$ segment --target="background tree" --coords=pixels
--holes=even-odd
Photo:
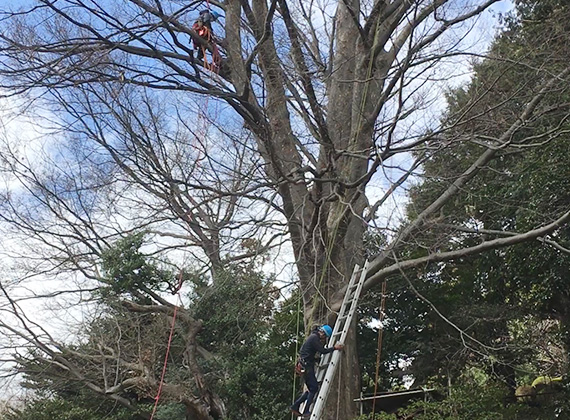
[[[252,418],[283,418],[290,392],[290,367],[294,354],[274,350],[282,343],[269,336],[274,327],[272,316],[275,290],[263,276],[247,267],[237,265],[218,275],[216,292],[199,286],[189,298],[189,308],[178,306],[172,342],[167,346],[174,315],[174,305],[159,297],[160,289],[166,287],[173,274],[139,252],[143,236],[137,235],[120,242],[103,254],[103,272],[108,286],[99,290],[97,317],[88,321],[81,332],[79,344],[67,344],[52,338],[49,346],[36,348],[16,357],[17,372],[25,376],[24,386],[37,392],[36,398],[24,411],[18,410],[14,414],[24,416],[38,409],[46,416],[59,412],[71,419],[81,415],[97,417],[107,412],[115,418],[148,419],[153,407],[157,386],[162,374],[166,351],[170,352],[161,397],[161,406],[155,418],[165,420],[177,418]],[[203,283],[199,274],[187,275],[186,282]],[[280,330],[291,331],[286,323]],[[203,327],[205,333],[196,336]]]
[[[569,240],[567,227],[558,230],[555,235],[503,249],[490,250],[476,255],[460,255],[456,251],[469,249],[496,238],[513,236],[534,226],[552,222],[568,207],[568,131],[567,114],[568,82],[563,79],[552,87],[554,95],[547,97],[536,116],[525,121],[523,130],[513,134],[510,143],[498,147],[498,158],[483,166],[478,176],[453,199],[448,201],[429,222],[434,228],[418,230],[413,242],[409,244],[407,261],[419,260],[435,252],[459,255],[451,261],[424,262],[413,274],[400,273],[391,278],[384,343],[384,375],[399,373],[391,384],[399,384],[403,373],[420,385],[432,384],[464,386],[470,371],[489,376],[489,384],[499,384],[503,399],[509,387],[512,395],[518,385],[529,384],[539,375],[561,376],[568,373],[565,312],[568,293]],[[469,122],[458,131],[449,130],[444,138],[451,142],[450,148],[431,150],[423,166],[423,180],[412,189],[408,213],[411,224],[471,163],[472,156],[488,147],[495,133],[500,133],[521,104],[528,103],[534,91],[541,88],[545,77],[536,67],[551,68],[553,73],[566,66],[564,57],[568,43],[566,25],[569,11],[567,5],[555,2],[520,2],[516,14],[508,19],[508,30],[496,39],[487,58],[477,63],[472,81],[466,86],[449,92],[446,120],[460,114]],[[564,393],[555,397],[559,412],[565,412]],[[467,131],[480,139],[476,142],[460,141]],[[541,418],[556,418],[554,407],[551,412],[541,411]],[[407,361],[405,369],[394,369],[398,362]],[[471,390],[482,385],[467,381]],[[505,105],[493,108],[498,102]]]

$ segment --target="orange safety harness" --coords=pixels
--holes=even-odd
[[[204,66],[208,69],[217,73],[218,70],[221,63],[221,56],[219,52],[218,48],[213,35],[211,29],[201,21],[198,21],[193,24],[192,28],[196,33],[201,38],[212,46],[212,64],[208,63],[206,56],[206,48],[198,43],[196,40],[193,40],[193,45],[196,50],[201,50],[201,54],[198,54],[202,56],[204,60]]]

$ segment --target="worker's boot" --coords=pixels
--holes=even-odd
[[[301,417],[303,415],[299,412],[298,408],[293,407],[295,406],[291,406],[290,409],[293,415],[297,417]]]

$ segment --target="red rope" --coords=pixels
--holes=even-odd
[[[198,115],[198,120],[197,124],[198,128],[198,136],[201,140],[204,147],[204,153],[207,154],[207,139],[209,123],[209,96],[205,94],[205,99]],[[221,63],[221,57],[215,41],[213,39],[209,39],[209,41],[213,47],[212,62],[209,62],[206,55],[206,48],[202,47],[204,63],[204,67],[211,72],[212,75],[217,75],[219,68],[216,60]],[[201,158],[202,150],[195,147],[198,151],[198,155],[196,159],[196,164],[199,165]],[[217,102],[215,102],[214,117],[217,120],[219,112]]]
[[[159,385],[156,397],[155,398],[155,403],[149,420],[153,420],[155,414],[158,406],[164,382],[164,379],[167,367],[170,350],[173,337],[178,308],[177,304],[174,309],[165,357]],[[209,63],[206,56],[206,49],[202,47],[204,62],[204,67],[217,75],[219,69],[216,60],[222,61],[219,52],[219,51],[211,33],[208,32],[208,41],[213,45],[212,64]],[[204,113],[203,118],[204,122],[203,137],[205,137],[208,124],[206,115],[208,107],[208,96],[206,96]],[[178,296],[178,303],[181,304],[180,294],[179,292],[183,283],[183,271],[181,270],[179,279],[179,283],[176,292]],[[210,9],[210,2],[207,0],[207,8]],[[217,111],[217,105],[216,107],[216,113]]]
[[[181,270],[179,277],[179,283],[176,291],[178,298],[177,305],[175,305],[173,313],[171,326],[168,340],[166,352],[160,381],[156,397],[155,398],[155,403],[149,420],[153,420],[155,414],[158,406],[164,382],[165,373],[167,369],[168,359],[171,347],[174,331],[175,325],[178,309],[178,304],[181,304],[180,293],[179,293],[183,283],[183,270]]]

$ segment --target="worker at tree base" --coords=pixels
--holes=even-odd
[[[310,408],[314,398],[318,391],[318,383],[315,374],[315,359],[316,353],[325,354],[329,353],[335,350],[342,350],[344,346],[341,344],[337,344],[333,347],[325,348],[321,341],[331,336],[332,332],[332,328],[328,325],[322,325],[314,330],[307,339],[302,346],[299,353],[301,363],[304,369],[304,381],[309,391],[304,392],[293,404],[290,408],[292,413],[297,416],[301,416],[304,418],[310,418]],[[305,401],[304,414],[299,413],[300,406]]]
[[[216,21],[221,15],[214,11],[206,10],[202,10],[198,18],[193,25],[192,28],[200,38],[209,43],[214,41],[214,37],[212,29],[212,22]],[[197,50],[198,59],[202,59],[204,54],[204,50],[205,48],[201,45],[194,39],[193,41],[194,49]]]

